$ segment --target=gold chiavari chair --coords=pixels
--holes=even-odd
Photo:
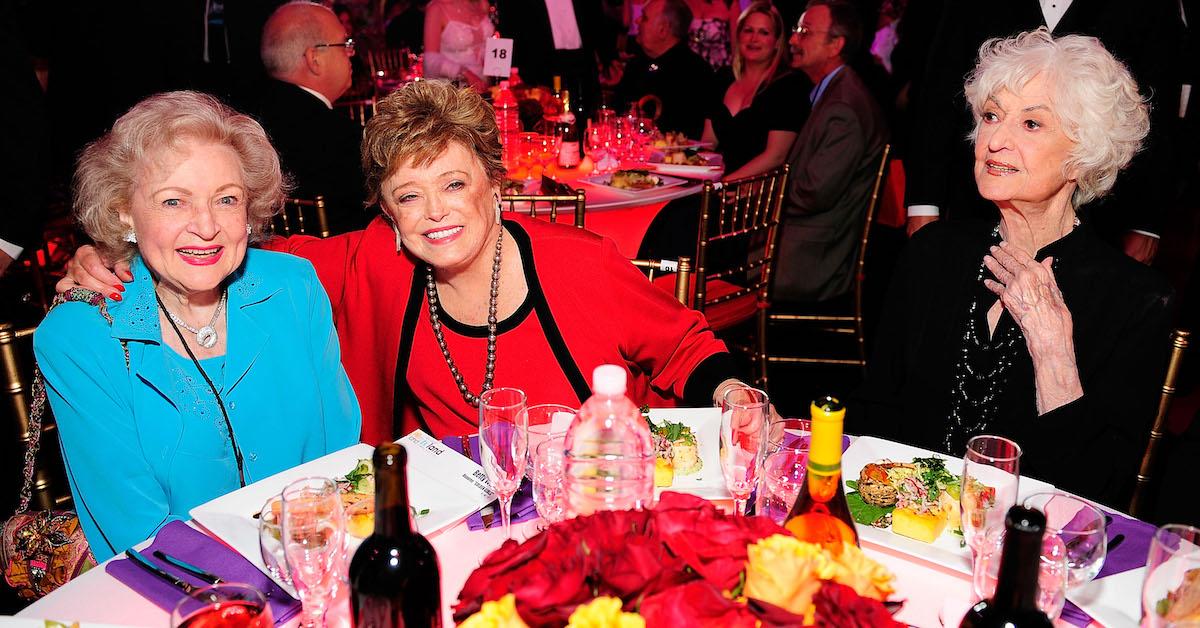
[[[367,51],[366,55],[368,67],[373,78],[399,76],[404,70],[407,64],[409,51],[405,49],[378,49]]]
[[[17,450],[24,454],[33,436],[30,423],[33,378],[32,355],[32,340],[35,327],[17,328],[11,323],[0,321],[0,382],[3,386],[3,412],[9,416],[15,425],[18,437]],[[62,473],[51,472],[51,462],[57,462],[57,447],[42,447],[37,463],[34,467],[31,508],[49,510],[69,507],[71,499],[70,492],[59,478]],[[43,419],[41,439],[43,443],[57,441],[56,425],[51,416],[48,405]]]
[[[372,98],[347,101],[340,101],[334,104],[335,109],[345,113],[349,118],[357,123],[365,130],[365,125],[375,113],[375,100]]]
[[[313,235],[324,238],[331,235],[324,196],[318,195],[314,199],[286,198],[281,212],[274,217],[272,226],[275,233],[285,236],[298,234]]]
[[[501,204],[507,204],[507,211],[521,211],[533,216],[546,215],[551,223],[557,222],[560,205],[573,205],[574,213],[574,226],[582,229],[585,225],[586,192],[582,189],[577,189],[570,193],[541,195],[521,194],[501,195]]]
[[[773,330],[795,323],[807,326],[810,330],[838,337],[853,336],[854,352],[850,355],[821,355],[815,356],[767,355],[767,364],[821,364],[855,366],[865,369],[866,359],[863,309],[866,252],[874,216],[881,202],[891,145],[884,145],[863,221],[860,241],[854,264],[853,298],[844,302],[837,300],[830,304],[823,304],[810,308],[804,305],[789,305],[786,311],[773,311],[768,314],[769,328]]]
[[[684,256],[676,260],[642,259],[635,259],[629,260],[633,265],[644,270],[650,283],[654,283],[659,273],[674,273],[675,277],[674,288],[674,295],[685,307],[689,307],[692,267],[691,258]]]
[[[749,341],[744,347],[730,341],[730,346],[741,350],[751,356],[758,381],[765,379],[765,331],[771,276],[774,271],[780,215],[790,167],[786,164],[770,172],[742,179],[720,182],[705,181],[703,187],[692,306],[704,314],[711,328],[718,333],[751,321],[755,323],[749,331]]]
[[[1190,342],[1190,331],[1178,329],[1171,333],[1171,352],[1157,410],[1136,479],[1133,495],[1129,507],[1129,513],[1136,518],[1145,518],[1149,511],[1151,504],[1152,485],[1157,469],[1159,452],[1166,433],[1166,424],[1169,412],[1176,390],[1176,384],[1182,365],[1183,356]]]

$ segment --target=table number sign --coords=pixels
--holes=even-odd
[[[512,58],[513,40],[509,38],[487,38],[486,43],[483,71],[484,76],[491,76],[509,78],[512,64]]]

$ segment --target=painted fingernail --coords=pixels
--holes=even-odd
[[[123,284],[114,284],[113,287],[116,291],[120,292],[124,292],[125,288]]]
[[[117,292],[112,292],[114,293],[110,293],[109,297],[111,300],[118,301],[122,301],[122,296]]]

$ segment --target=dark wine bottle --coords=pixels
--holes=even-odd
[[[576,116],[571,104],[571,96],[568,90],[562,90],[563,108],[558,127],[561,141],[558,159],[558,165],[562,168],[575,168],[581,162],[580,149],[581,145],[579,127],[577,123]]]
[[[991,599],[979,602],[967,612],[959,626],[966,628],[989,628],[993,627],[1026,628],[1048,628],[1053,625],[1049,618],[1037,607],[1042,542],[1046,524],[1045,516],[1037,510],[1014,506],[1007,513],[1005,522],[1006,532],[999,568],[996,589]]]
[[[373,458],[375,479],[375,525],[373,534],[366,538],[353,556],[349,569],[352,625],[365,628],[422,628],[442,626],[439,567],[435,551],[430,543],[413,528],[409,506],[406,476],[407,455],[402,446],[394,443],[385,443],[376,448]]]
[[[858,545],[858,536],[849,510],[841,480],[842,439],[845,408],[837,399],[828,396],[811,403],[811,433],[806,476],[796,500],[787,518],[786,527],[798,540],[821,545],[835,552],[840,552],[843,543]]]

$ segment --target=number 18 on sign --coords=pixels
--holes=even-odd
[[[484,76],[493,76],[507,78],[510,74],[512,59],[513,40],[508,38],[487,38],[486,43],[483,71]]]

